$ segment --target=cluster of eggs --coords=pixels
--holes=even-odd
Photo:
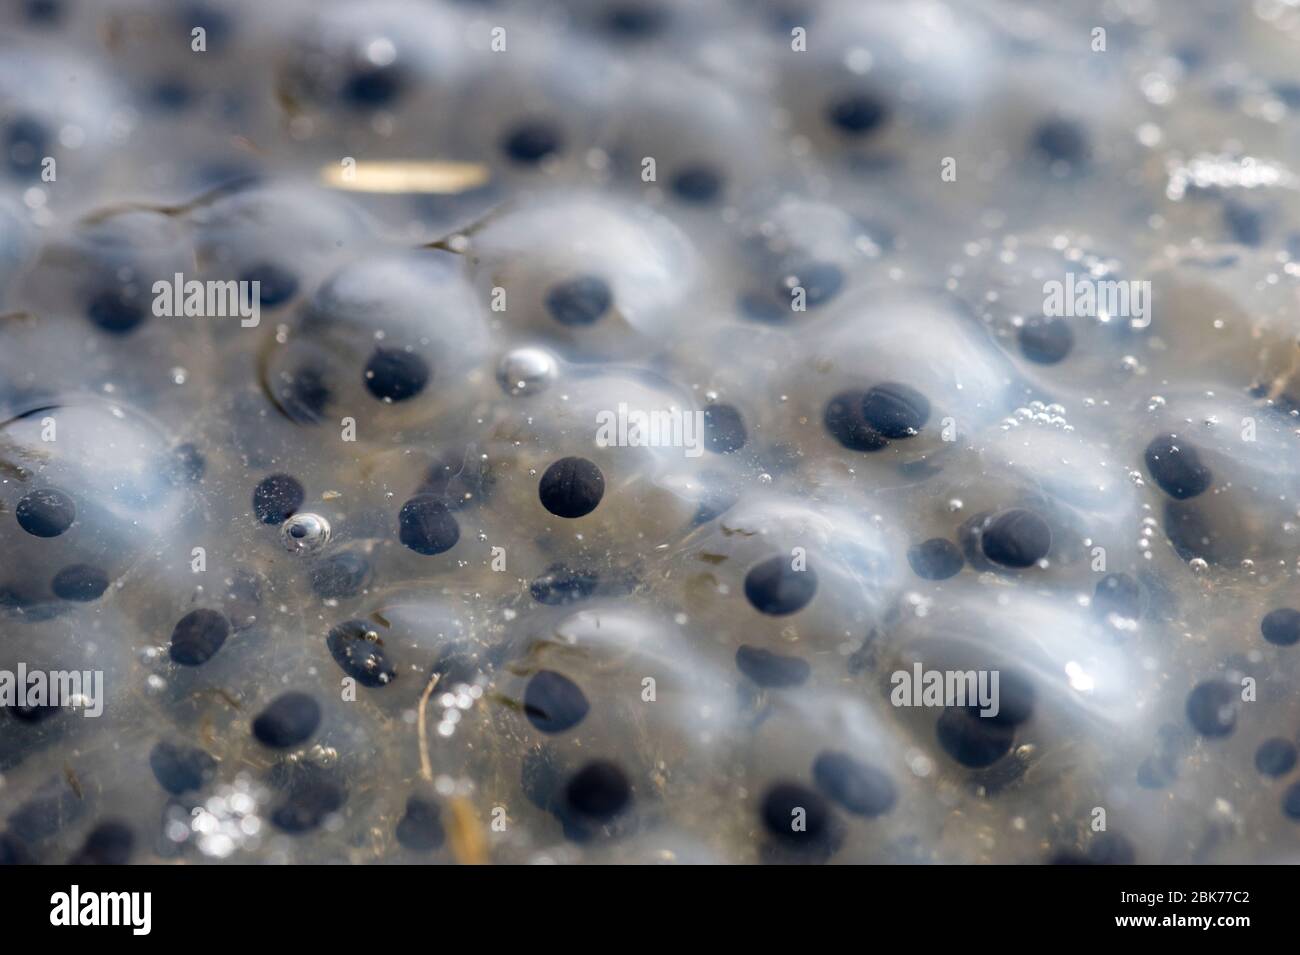
[[[1294,860],[1300,851],[1300,589],[1300,181],[1287,163],[1300,144],[1300,90],[1291,79],[1300,15],[1291,5],[1175,0],[1122,5],[968,0],[383,0],[375,3],[23,0],[0,15],[0,674],[85,675],[75,702],[5,700],[0,720],[0,861],[1170,862]],[[994,679],[995,706],[898,690],[927,673]]]

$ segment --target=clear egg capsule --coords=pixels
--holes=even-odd
[[[152,411],[169,399],[184,407],[191,396],[176,387],[188,381],[195,385],[207,379],[203,367],[192,359],[194,342],[204,349],[214,334],[216,324],[243,322],[237,296],[210,293],[207,287],[186,285],[197,277],[191,236],[185,225],[166,211],[107,209],[54,230],[13,278],[7,302],[21,321],[7,322],[3,334],[11,342],[0,362],[16,362],[7,376],[26,393],[39,392],[52,373],[81,389],[100,391]],[[30,364],[16,361],[20,342],[47,355],[42,375]],[[80,334],[85,347],[75,353],[55,341],[56,335]]]
[[[1152,341],[1168,323],[1163,283],[1155,282],[1142,264],[1127,264],[1108,246],[1100,249],[1064,233],[1054,236],[1008,236],[1000,244],[986,243],[968,251],[960,261],[954,292],[980,317],[1026,382],[1039,390],[1035,393],[1072,404],[1101,388],[1116,389],[1131,383],[1134,376],[1125,362],[1146,362],[1152,359]]]
[[[933,168],[942,153],[917,148],[922,142],[935,146],[955,136],[988,85],[988,38],[979,25],[948,4],[892,4],[842,7],[815,17],[804,29],[803,42],[795,34],[779,58],[778,100],[789,114],[793,131],[806,139],[834,168]]]
[[[281,315],[317,287],[335,267],[348,261],[355,250],[365,246],[370,238],[368,223],[356,209],[332,194],[276,181],[222,192],[192,208],[186,215],[194,230],[197,253],[204,277],[217,281],[234,280],[247,285],[246,297],[252,298],[252,283],[256,282],[259,317]]]
[[[603,573],[619,557],[629,564],[647,558],[657,545],[677,540],[688,531],[707,490],[699,477],[705,455],[706,417],[686,393],[652,374],[612,370],[605,373],[574,365],[547,390],[529,399],[503,399],[483,425],[479,446],[492,479],[491,513],[511,519],[510,537],[550,562],[579,560]],[[528,568],[531,576],[543,572],[545,564]]]
[[[1049,500],[1069,516],[1066,522],[1082,530],[1085,537],[1119,536],[1137,518],[1141,497],[1131,476],[1132,469],[1105,435],[1089,424],[1071,425],[1065,416],[1070,411],[1056,405],[1050,413],[1039,403],[1008,420],[1017,424],[997,429],[981,446],[979,453],[983,460],[995,462],[1006,478],[1003,487],[1020,485]],[[954,489],[952,496],[972,504],[977,494]]]
[[[466,78],[468,48],[461,38],[465,24],[456,10],[396,0],[360,10],[339,6],[306,18],[306,30],[299,24],[287,24],[280,35],[282,45],[274,61],[274,90],[284,118],[294,127],[307,155],[336,162],[359,151],[409,157],[428,143],[427,117],[444,115],[459,84]]]
[[[16,40],[5,47],[0,58],[0,148],[0,192],[16,195],[25,194],[30,205],[48,225],[51,207],[71,211],[83,209],[96,193],[96,187],[110,164],[114,131],[130,124],[130,114],[119,86],[93,63],[80,59],[74,64],[65,56],[35,45],[20,49]]]
[[[839,485],[848,469],[878,469],[895,474],[895,483],[917,481],[1005,412],[1012,400],[1007,364],[989,345],[987,334],[957,301],[923,291],[865,290],[838,298],[806,325],[793,327],[782,336],[789,344],[784,358],[770,355],[770,378],[755,379],[741,390],[754,393],[755,428],[778,431],[804,453],[795,462],[816,484]]]
[[[678,228],[645,207],[601,199],[589,194],[571,194],[526,202],[492,219],[474,236],[468,253],[473,280],[485,302],[517,334],[543,342],[567,359],[581,361],[650,355],[665,348],[686,320],[688,299],[698,279],[691,243]]]
[[[875,647],[875,679],[900,721],[934,757],[936,766],[946,773],[982,772],[994,775],[1012,769],[1021,756],[1055,763],[1078,725],[1102,722],[1125,741],[1109,756],[1136,762],[1154,725],[1132,694],[1143,691],[1124,653],[1102,634],[1074,616],[1068,598],[1020,594],[1002,599],[1000,608],[987,607],[983,616],[998,633],[992,642],[955,616],[968,617],[971,604],[984,606],[989,595],[971,580],[950,585],[948,601],[926,602],[924,615],[916,613],[921,603],[904,612],[896,624],[881,634]],[[1009,791],[1001,799],[1017,798]]]
[[[6,468],[13,478],[3,486],[4,518],[13,531],[2,570],[6,609],[22,614],[44,605],[50,613],[97,600],[149,550],[162,540],[184,510],[173,476],[174,455],[168,441],[155,422],[110,402],[81,398],[38,402],[4,424]]]
[[[1072,228],[1091,233],[1098,209],[1081,208],[1077,202],[1081,183],[1115,169],[1135,167],[1142,159],[1142,147],[1133,131],[1147,118],[1147,106],[1115,68],[1114,60],[1089,50],[1086,39],[1075,49],[1021,57],[1014,69],[999,68],[990,78],[989,94],[980,100],[980,123],[970,131],[983,167],[980,185],[991,183],[993,197],[1016,181],[1021,196],[1031,189],[1041,217],[1042,207],[1070,209]],[[1118,191],[1131,188],[1121,180],[1110,187]],[[1082,85],[1089,91],[1086,97],[1071,95]],[[1019,206],[1012,222],[1020,216]]]
[[[893,732],[883,730],[895,721],[886,700],[878,694],[830,692],[810,695],[794,689],[752,688],[742,676],[737,697],[744,702],[744,723],[732,734],[733,745],[763,766],[742,799],[725,775],[717,778],[696,798],[706,801],[711,813],[728,820],[724,834],[730,856],[768,863],[810,863],[869,856],[898,862],[929,854],[931,847],[900,847],[888,832],[896,825],[925,824],[940,809],[928,799],[926,779],[914,773],[915,758]],[[845,666],[845,658],[829,659],[824,664]],[[856,680],[864,678],[861,668],[850,671]]]
[[[712,214],[748,196],[769,177],[776,159],[774,130],[755,130],[754,119],[764,104],[739,95],[705,76],[673,71],[660,83],[647,86],[638,80],[629,81],[617,93],[619,104],[600,133],[598,147],[606,157],[604,172],[614,187],[628,195],[661,195],[675,213],[703,212]]]
[[[441,153],[453,159],[486,164],[507,189],[526,188],[542,183],[588,181],[595,171],[589,163],[601,126],[614,108],[613,91],[622,75],[616,59],[582,37],[558,32],[550,25],[530,19],[503,18],[498,24],[479,23],[473,41],[478,47],[464,76],[453,86],[454,102],[448,114],[457,118],[440,131],[437,146]]]
[[[27,275],[20,302],[36,311],[81,316],[95,332],[125,338],[154,318],[155,284],[163,281],[170,287],[177,273],[193,272],[192,237],[183,223],[163,210],[108,209],[88,217],[49,238]],[[163,304],[170,306],[174,297],[169,295]]]
[[[755,490],[669,551],[673,558],[690,569],[685,577],[674,575],[664,582],[673,599],[682,605],[696,626],[720,628],[737,651],[741,643],[769,652],[808,659],[811,654],[834,652],[851,653],[894,600],[899,571],[890,558],[888,540],[878,527],[838,508],[821,506],[789,496]],[[756,668],[774,661],[755,660]],[[736,619],[747,621],[738,631]]]
[[[1291,545],[1287,528],[1294,515],[1287,503],[1294,495],[1294,427],[1289,414],[1236,396],[1170,395],[1160,409],[1146,416],[1147,432],[1133,435],[1122,445],[1135,462],[1165,539],[1180,559],[1234,567],[1244,561],[1281,559]]]
[[[204,1],[161,5],[148,0],[130,0],[107,5],[62,4],[73,26],[87,35],[77,41],[96,46],[128,105],[122,116],[134,119],[129,136],[115,144],[115,182],[146,191],[151,197],[185,203],[196,193],[229,180],[256,174],[262,166],[250,144],[270,142],[280,121],[275,98],[267,93],[274,88],[273,61],[280,35],[303,28],[302,10],[289,2],[264,11],[248,0],[219,3]]]
[[[263,387],[284,417],[306,427],[327,419],[344,427],[348,419],[356,423],[356,441],[392,441],[393,428],[415,428],[435,419],[440,412],[465,400],[469,374],[479,372],[489,346],[485,315],[461,272],[459,259],[449,253],[422,250],[357,260],[341,267],[312,292],[296,318],[268,349],[267,359],[262,365]]]
[[[893,229],[882,221],[866,221],[837,206],[789,195],[742,218],[737,231],[740,243],[740,282],[735,307],[742,320],[778,325],[797,324],[816,315],[843,294],[872,281],[891,250]]]
[[[726,657],[694,642],[693,629],[643,602],[595,600],[578,607],[542,611],[515,650],[509,670],[498,677],[497,689],[513,706],[501,714],[500,730],[516,741],[518,774],[497,792],[514,816],[529,819],[540,835],[596,847],[670,822],[689,830],[698,828],[701,817],[687,794],[697,794],[706,783],[708,755],[730,732],[736,709],[727,702]],[[663,770],[630,742],[635,738],[649,741],[652,752],[677,752],[670,771],[679,784],[666,793],[655,781]],[[544,634],[542,619],[552,628]]]

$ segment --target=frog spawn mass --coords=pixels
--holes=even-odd
[[[0,861],[1285,862],[1298,856],[1300,387],[1296,369],[1300,213],[1288,160],[1300,138],[1288,53],[1300,21],[1257,6],[1217,12],[1213,39],[1173,0],[1141,13],[1047,9],[1021,18],[1004,2],[640,3],[441,3],[173,5],[129,0],[116,4],[11,4],[0,19],[0,669],[99,673],[65,706],[7,703],[0,717]],[[249,284],[237,310],[172,308],[189,282]],[[927,673],[973,675],[973,698],[925,687]]]

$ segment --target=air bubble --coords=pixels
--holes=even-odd
[[[549,386],[558,376],[558,365],[554,356],[546,350],[534,346],[512,350],[503,356],[498,366],[497,375],[499,383],[507,393],[514,396],[537,393]]]
[[[287,519],[281,527],[281,538],[285,549],[291,553],[303,555],[316,553],[323,549],[330,539],[331,529],[329,522],[323,517],[314,513],[300,512]]]

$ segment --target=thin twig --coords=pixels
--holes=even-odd
[[[419,701],[417,723],[420,761],[421,765],[421,775],[427,782],[433,782],[432,768],[428,753],[426,711],[427,703],[441,676],[441,672],[435,672],[426,686]]]
[[[451,818],[449,833],[452,852],[457,861],[462,864],[480,865],[487,863],[487,851],[471,806],[463,797],[456,796],[450,800]],[[441,672],[435,672],[422,693],[417,712],[417,724],[422,778],[430,783],[434,780],[428,752],[426,711],[428,702],[441,676]]]

